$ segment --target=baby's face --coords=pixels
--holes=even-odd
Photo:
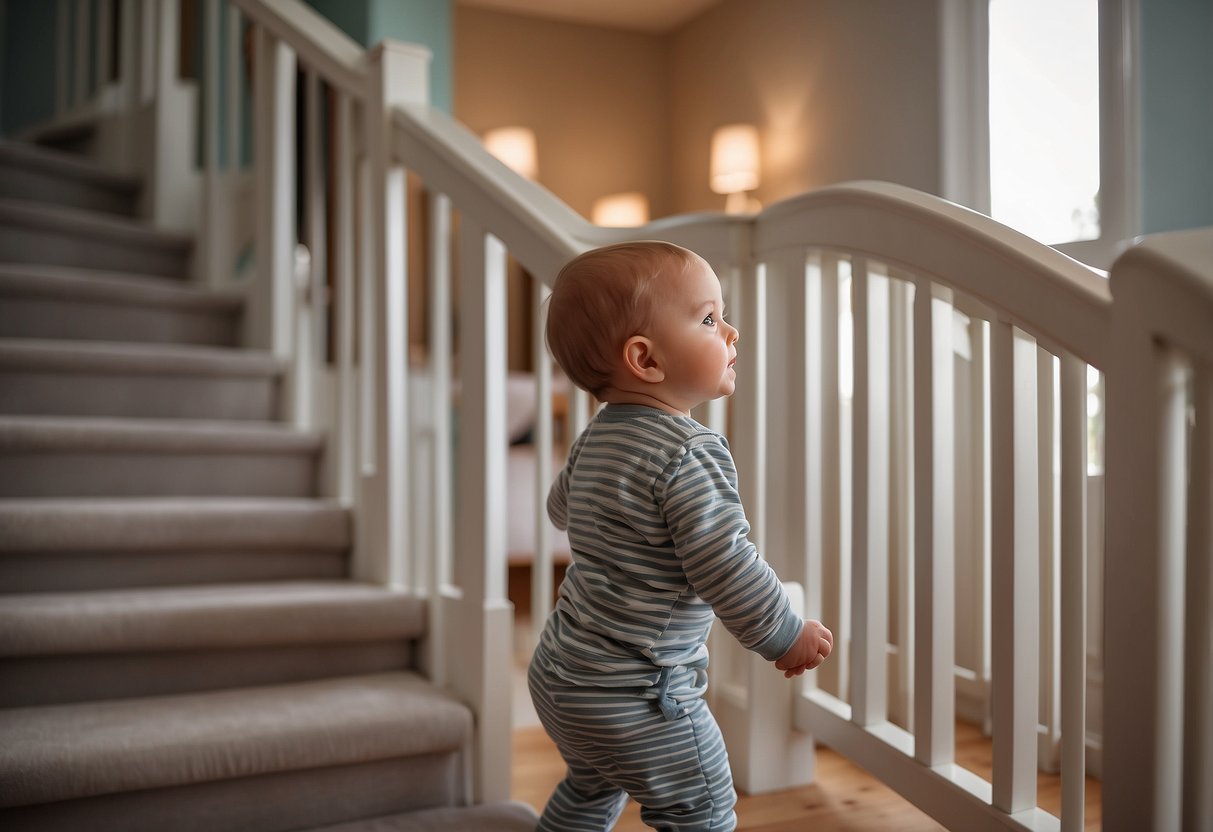
[[[707,262],[697,257],[680,270],[675,267],[654,291],[651,337],[666,374],[663,385],[679,409],[687,410],[705,401],[733,394],[735,387],[735,369],[737,330],[724,319],[724,305],[719,281]]]

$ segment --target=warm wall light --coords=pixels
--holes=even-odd
[[[537,175],[537,158],[535,134],[531,129],[524,127],[501,127],[489,131],[484,135],[483,142],[489,152],[517,173],[528,179],[535,179]]]
[[[733,124],[718,128],[712,136],[710,166],[710,187],[714,193],[730,195],[726,208],[731,214],[746,210],[748,201],[743,193],[759,187],[759,146],[758,131],[755,126],[746,124]]]
[[[649,204],[646,196],[639,192],[628,192],[610,195],[597,199],[592,206],[592,220],[596,225],[612,227],[631,227],[643,225],[649,221]]]

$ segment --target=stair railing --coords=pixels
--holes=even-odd
[[[1088,592],[1086,374],[1094,366],[1108,378],[1108,541],[1102,640],[1110,646],[1103,723],[1104,825],[1110,829],[1172,829],[1207,824],[1213,696],[1209,675],[1210,364],[1213,309],[1208,232],[1144,243],[1117,261],[1110,282],[1048,248],[975,214],[904,188],[872,182],[833,187],[770,207],[755,217],[682,217],[624,231],[592,227],[540,187],[516,178],[452,120],[425,105],[425,51],[386,43],[367,54],[295,0],[234,0],[253,32],[255,88],[256,274],[251,334],[265,347],[288,356],[300,297],[294,288],[294,67],[305,68],[310,100],[331,89],[333,166],[324,188],[307,187],[304,228],[333,223],[333,252],[309,245],[334,301],[335,396],[316,393],[313,416],[333,437],[332,492],[355,508],[357,575],[432,597],[431,672],[477,710],[474,795],[480,801],[508,795],[512,615],[505,595],[505,386],[507,254],[535,277],[534,318],[542,323],[544,293],[562,262],[581,249],[621,239],[659,237],[690,246],[714,263],[743,333],[737,396],[699,415],[731,436],[756,540],[784,577],[805,586],[805,613],[830,621],[839,637],[837,656],[794,695],[770,681],[771,668],[716,645],[712,694],[742,787],[755,792],[811,779],[811,737],[827,742],[949,826],[968,829],[1081,829],[1087,719]],[[977,625],[988,630],[994,760],[989,780],[962,767],[955,758],[957,564],[974,563],[988,589]],[[1063,803],[1060,820],[1037,808],[1041,720],[1061,744]],[[409,368],[409,274],[419,268],[428,276],[427,366]],[[538,442],[551,444],[550,359],[536,336]],[[1040,707],[1042,634],[1061,693]],[[536,510],[536,574],[549,572],[546,519]],[[536,618],[550,608],[550,576],[533,583]],[[587,397],[573,395],[570,421],[577,430],[592,412]],[[958,549],[956,523],[962,517],[974,534]],[[314,129],[304,170],[317,169]],[[235,205],[224,200],[206,216],[229,216]],[[408,474],[424,467],[428,490]],[[537,504],[548,483],[536,476]]]

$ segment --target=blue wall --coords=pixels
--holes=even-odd
[[[1146,233],[1213,225],[1213,3],[1208,0],[1144,0],[1141,4],[1142,198],[1143,229]]]
[[[452,76],[453,45],[452,22],[452,0],[306,0],[309,4],[361,45],[368,48],[387,38],[426,46],[432,53],[430,68],[430,101],[432,105],[447,112],[451,110],[453,81]]]

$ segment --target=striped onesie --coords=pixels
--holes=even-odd
[[[606,405],[573,445],[568,462],[551,488],[547,508],[553,524],[568,531],[573,560],[531,663],[528,682],[537,713],[569,767],[544,811],[539,830],[604,830],[612,828],[629,794],[641,804],[644,822],[655,828],[686,830],[734,830],[735,795],[721,734],[702,697],[706,688],[707,636],[715,614],[744,646],[774,662],[791,648],[803,626],[775,574],[748,540],[749,527],[737,492],[735,468],[725,438],[689,418],[638,405]]]

